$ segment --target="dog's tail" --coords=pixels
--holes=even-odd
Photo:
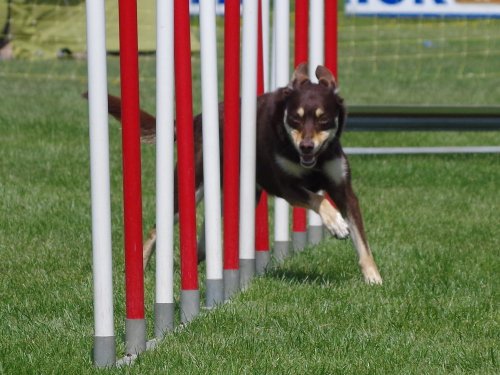
[[[141,140],[147,143],[153,143],[155,139],[156,133],[156,118],[148,113],[140,109],[140,124]],[[116,119],[121,122],[122,117],[121,106],[121,99],[112,95],[108,95],[108,113]],[[86,99],[88,99],[88,92],[81,94]]]

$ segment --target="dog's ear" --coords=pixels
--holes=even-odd
[[[319,83],[329,88],[331,88],[334,92],[337,91],[337,85],[335,79],[335,78],[329,69],[324,66],[320,65],[316,68],[315,74],[319,82]]]
[[[343,98],[336,94],[334,94],[336,103],[339,108],[338,116],[337,121],[337,127],[336,138],[339,139],[345,127],[345,124],[347,115],[347,111]]]
[[[292,90],[295,89],[299,88],[302,84],[309,81],[308,71],[308,67],[307,63],[302,63],[297,66],[292,76],[292,78],[287,87]]]
[[[324,66],[320,65],[316,68],[315,74],[320,84],[325,86],[333,91],[335,103],[338,108],[337,127],[336,138],[340,138],[345,126],[347,111],[344,102],[343,98],[338,95],[338,90],[334,75],[333,75],[329,69]]]

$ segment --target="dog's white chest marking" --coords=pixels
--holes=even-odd
[[[339,157],[325,163],[323,167],[324,172],[336,185],[340,184],[344,181],[347,176],[347,163],[344,157]]]
[[[276,159],[277,164],[279,165],[281,169],[290,175],[300,178],[309,173],[311,171],[302,167],[300,164],[292,162],[292,161],[279,155],[276,155],[275,159]]]

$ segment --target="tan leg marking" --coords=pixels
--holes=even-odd
[[[370,250],[361,238],[359,234],[358,229],[355,225],[350,225],[350,231],[352,240],[355,248],[358,254],[359,260],[359,265],[365,281],[368,284],[382,284],[382,279],[376,264],[373,258],[372,254]]]

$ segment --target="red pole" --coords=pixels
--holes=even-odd
[[[182,291],[198,290],[197,254],[196,229],[195,182],[193,117],[192,108],[192,86],[191,63],[189,1],[174,1],[174,25],[175,31],[174,44],[175,66],[176,115],[177,123],[178,195],[181,265],[181,287]]]
[[[142,211],[141,188],[141,160],[139,114],[138,44],[137,29],[137,10],[135,0],[119,0],[120,60],[121,91],[122,101],[121,107],[122,113],[123,181],[124,206],[125,256],[126,302],[126,313],[127,319],[144,319],[144,292],[142,246]]]
[[[264,190],[262,193],[256,209],[255,222],[255,244],[257,253],[260,251],[269,252],[269,236],[268,213],[268,205],[267,194]],[[264,94],[264,77],[263,54],[262,25],[262,16],[261,1],[259,0],[258,28],[258,32],[257,81],[257,96]]]
[[[304,62],[308,62],[308,21],[309,15],[308,0],[296,0],[295,7],[295,52],[294,65],[296,66]]]
[[[224,238],[224,270],[239,270],[239,167],[240,161],[239,152],[240,134],[239,130],[240,124],[240,53],[240,0],[225,0],[224,34],[224,105],[223,180],[223,194]]]
[[[325,0],[324,23],[324,46],[325,66],[332,72],[338,84],[338,19],[337,4],[338,0]],[[332,198],[327,194],[325,194],[326,197],[335,208],[336,206]]]
[[[296,0],[295,7],[295,52],[294,65],[297,66],[301,63],[308,61],[308,21],[309,15],[308,0]],[[306,212],[305,208],[293,207],[293,233],[305,233],[307,223]]]
[[[325,47],[324,56],[325,54],[325,65],[333,74],[338,81],[338,23],[337,0],[325,0],[325,20],[324,18],[325,25],[324,29],[325,33],[324,39]]]

